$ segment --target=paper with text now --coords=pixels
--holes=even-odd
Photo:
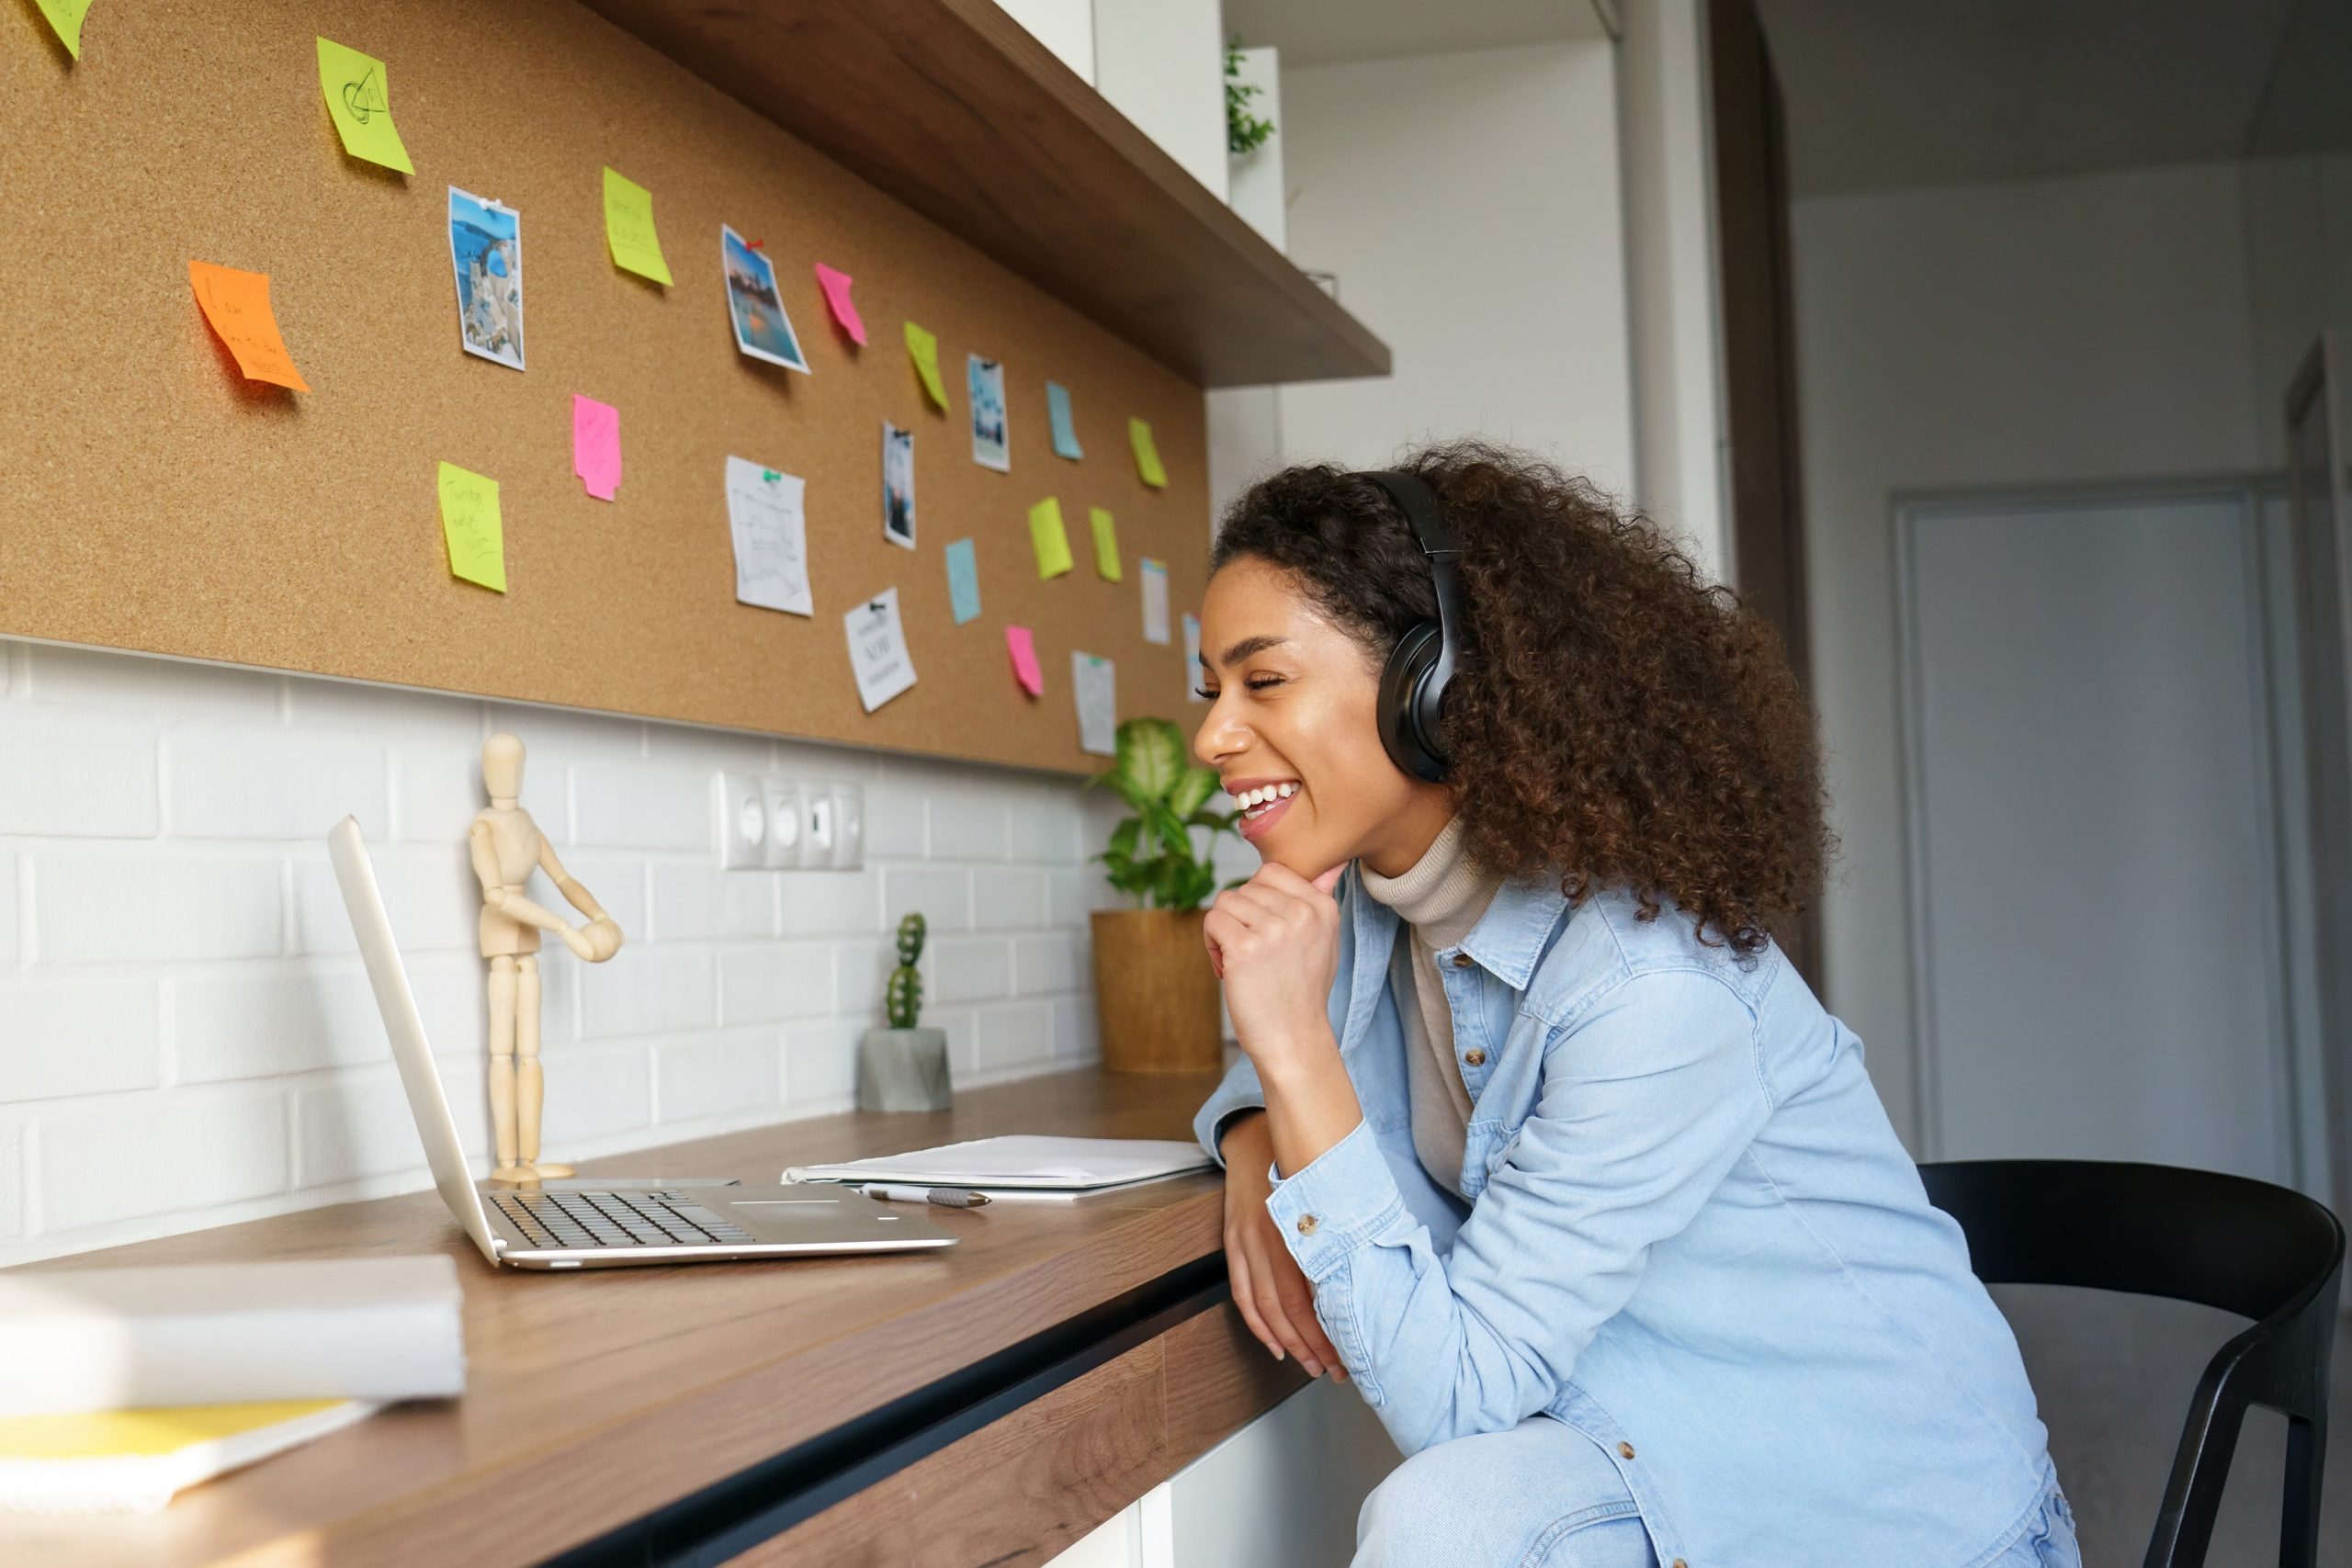
[[[320,80],[326,105],[345,153],[408,175],[415,172],[391,115],[385,63],[374,57],[321,36],[316,39]]]
[[[662,251],[653,215],[651,192],[607,166],[603,169],[605,214],[609,251],[615,265],[668,287],[673,282]]]
[[[190,285],[206,320],[234,358],[244,377],[302,391],[311,389],[290,358],[273,314],[268,276],[190,259]]]
[[[503,593],[506,590],[499,482],[445,461],[439,464],[438,498],[452,575]]]

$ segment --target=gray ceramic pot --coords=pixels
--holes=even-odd
[[[944,1031],[933,1026],[909,1029],[876,1028],[867,1030],[862,1039],[858,1063],[856,1104],[862,1111],[920,1111],[950,1109],[953,1094]]]

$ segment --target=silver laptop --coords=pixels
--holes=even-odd
[[[357,824],[348,816],[328,834],[331,856],[436,1188],[458,1222],[491,1263],[548,1269],[950,1247],[960,1239],[915,1213],[829,1183],[757,1184],[598,1190],[584,1182],[564,1182],[560,1189],[473,1182]]]

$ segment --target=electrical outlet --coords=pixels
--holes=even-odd
[[[765,864],[771,827],[763,780],[757,775],[729,772],[720,773],[718,782],[722,838],[722,865],[728,869],[757,868]]]
[[[804,810],[799,864],[805,867],[824,867],[832,865],[836,827],[836,815],[832,793],[825,785],[810,785],[803,792]]]
[[[789,868],[800,865],[802,826],[802,790],[797,784],[771,777],[762,781],[770,829],[763,863],[772,868]]]
[[[833,785],[831,790],[834,808],[834,835],[831,863],[835,868],[856,869],[862,865],[863,849],[863,785],[856,783],[840,783]]]

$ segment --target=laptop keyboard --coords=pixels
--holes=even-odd
[[[535,1248],[575,1248],[695,1246],[750,1243],[756,1239],[741,1228],[676,1191],[519,1192],[484,1194]]]

